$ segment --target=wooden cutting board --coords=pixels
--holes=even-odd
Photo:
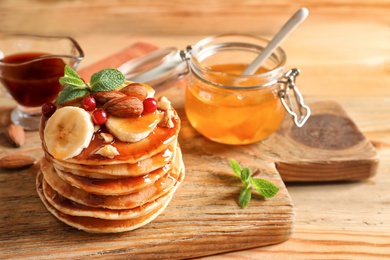
[[[296,129],[288,117],[280,130],[264,142],[243,146],[226,146],[209,141],[198,134],[188,123],[183,108],[183,84],[178,84],[163,94],[171,99],[182,120],[182,128],[179,138],[186,170],[185,180],[178,190],[166,210],[151,223],[135,231],[118,234],[91,234],[76,230],[60,222],[46,210],[35,191],[35,177],[40,165],[20,170],[0,170],[0,258],[27,257],[43,259],[50,258],[74,258],[99,257],[107,259],[122,258],[138,259],[151,258],[190,258],[278,243],[288,240],[293,232],[295,218],[293,204],[281,176],[287,181],[362,180],[375,174],[378,159],[374,148],[357,128],[338,104],[330,102],[310,104],[313,111],[313,116],[304,128]],[[254,170],[260,169],[259,176],[277,184],[280,190],[276,197],[266,200],[258,195],[254,195],[248,207],[242,210],[236,203],[241,187],[241,182],[230,169],[228,160],[232,158]],[[30,154],[39,159],[43,154],[37,132],[27,132],[27,142],[22,148],[16,149],[11,147],[2,136],[0,140],[0,156],[16,152]],[[139,54],[154,49],[152,45],[141,43],[126,49]],[[10,108],[0,108],[0,119],[2,131],[9,120]]]

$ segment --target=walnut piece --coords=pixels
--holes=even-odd
[[[110,145],[106,145],[104,146],[95,152],[95,154],[98,154],[111,159],[118,155],[119,155],[119,153],[117,149],[114,146]]]
[[[158,99],[158,109],[161,110],[162,110],[163,114],[164,114],[162,119],[159,124],[159,126],[163,127],[172,128],[174,127],[174,124],[172,119],[175,117],[175,114],[171,105],[171,102],[165,97],[163,96]]]

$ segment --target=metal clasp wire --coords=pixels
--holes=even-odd
[[[300,74],[300,70],[296,68],[293,68],[286,73],[284,77],[287,80],[283,81],[281,80],[277,82],[285,85],[285,87],[279,92],[279,96],[284,107],[289,114],[293,116],[294,120],[296,126],[302,127],[310,116],[311,112],[310,108],[305,104],[302,96],[295,83],[295,78]],[[298,108],[298,115],[294,110],[292,101],[288,92],[290,89],[293,90],[294,97]]]
[[[181,50],[180,52],[180,56],[183,61],[187,62],[188,65],[188,61],[191,59],[190,55],[191,57],[192,46],[190,45],[189,44],[186,48],[186,50]]]

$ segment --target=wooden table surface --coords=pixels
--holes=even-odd
[[[208,35],[229,32],[242,32],[255,34],[270,38],[295,10],[302,6],[308,7],[310,16],[282,45],[287,54],[287,68],[298,67],[302,72],[297,84],[307,101],[333,100],[341,104],[359,128],[376,147],[380,157],[379,169],[374,177],[361,182],[293,183],[286,184],[293,201],[296,213],[295,232],[289,240],[280,244],[208,257],[208,259],[390,259],[390,23],[390,1],[384,0],[347,2],[340,0],[308,2],[300,1],[290,5],[287,0],[261,1],[240,0],[224,1],[182,1],[176,0],[154,1],[54,1],[2,0],[0,4],[0,32],[23,32],[74,36],[86,53],[86,59],[81,63],[80,68],[87,66],[136,42],[143,41],[162,47],[173,46],[183,49]],[[6,107],[15,104],[5,97],[0,97],[0,107]],[[2,148],[1,154],[22,150],[23,148]],[[3,129],[8,122],[3,119],[0,123]]]

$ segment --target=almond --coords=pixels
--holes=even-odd
[[[24,130],[21,126],[13,124],[10,124],[7,128],[5,132],[5,135],[10,144],[14,146],[15,147],[19,147],[23,145],[25,141],[25,134]]]
[[[120,90],[120,91],[128,96],[132,97],[136,97],[142,101],[147,97],[148,93],[148,92],[145,86],[144,86],[140,83],[131,83]]]
[[[31,166],[36,163],[36,159],[30,156],[21,154],[10,154],[0,158],[0,168],[9,169],[16,169]]]
[[[93,96],[99,103],[104,104],[110,100],[126,96],[126,94],[118,91],[101,91],[99,92],[93,92]]]
[[[113,99],[105,103],[103,107],[104,110],[111,115],[117,117],[133,117],[141,115],[143,111],[143,104],[141,100],[135,97],[124,96],[124,97]]]

